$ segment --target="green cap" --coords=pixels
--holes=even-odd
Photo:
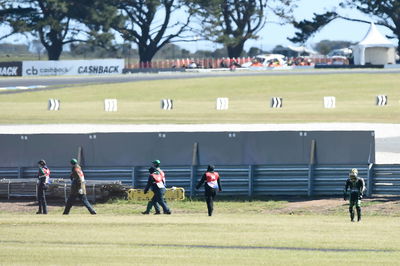
[[[74,165],[78,163],[77,159],[73,158],[74,159],[71,159],[70,163]]]
[[[155,160],[151,163],[155,165],[160,165],[161,161],[160,163],[160,160]]]

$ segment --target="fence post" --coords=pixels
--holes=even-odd
[[[80,146],[78,148],[77,159],[78,163],[80,166],[84,166],[83,148],[84,147]]]
[[[94,182],[93,187],[93,203],[96,203],[96,185]]]
[[[8,184],[8,196],[7,194],[8,197],[8,201],[10,198],[10,188],[11,182],[9,179]]]
[[[67,186],[65,182],[64,184],[64,196],[65,204],[67,201]]]
[[[18,167],[18,179],[22,179],[23,177],[24,167]]]
[[[194,142],[192,152],[192,165],[198,165],[199,163],[199,155],[198,148],[199,150],[198,143],[199,142]]]
[[[308,176],[308,195],[309,197],[313,195],[313,191],[314,189],[313,184],[314,174],[314,170],[315,158],[316,142],[314,138],[311,142],[310,159],[309,163]]]
[[[253,184],[254,180],[254,165],[249,165],[248,170],[248,197],[252,197],[253,196],[254,188]]]
[[[131,184],[132,188],[135,188],[136,171],[136,167],[132,167],[131,174]]]
[[[190,197],[196,196],[195,195],[195,189],[197,178],[197,167],[194,165],[192,165],[190,169]]]
[[[372,163],[370,163],[368,167],[368,171],[367,176],[368,180],[367,191],[367,195],[369,198],[372,194],[374,184],[373,180],[374,172],[374,164]]]

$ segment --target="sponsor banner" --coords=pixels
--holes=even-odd
[[[22,62],[0,62],[0,76],[22,76]]]
[[[73,60],[51,61],[22,61],[22,76],[43,76],[74,75],[98,75],[121,74],[124,67],[124,59],[100,59],[96,60]]]

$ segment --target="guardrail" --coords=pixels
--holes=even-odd
[[[306,196],[331,196],[342,195],[343,188],[350,168],[358,168],[360,176],[364,178],[368,188],[367,195],[400,195],[400,165],[325,165],[311,164],[309,165],[252,165],[218,166],[216,170],[220,173],[223,190],[220,195],[235,196],[246,196],[250,197],[257,196],[287,195]],[[144,188],[148,178],[148,166],[137,166],[133,167],[84,167],[86,182],[120,181],[123,185],[135,188]],[[34,183],[37,168],[21,167],[19,168],[0,168],[0,197],[7,195],[22,197],[23,196],[36,196],[35,186],[29,187],[26,182]],[[196,185],[207,166],[172,166],[163,168],[167,177],[167,187],[180,187],[184,188],[187,196],[194,196],[202,194],[201,190],[195,190]],[[68,180],[71,169],[56,167],[51,169],[52,179],[64,179]]]

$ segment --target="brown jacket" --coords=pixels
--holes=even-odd
[[[78,165],[74,165],[72,168],[71,174],[70,177],[72,182],[71,185],[71,194],[79,194],[79,189],[82,189],[84,195],[85,193],[86,195],[86,189],[84,175],[82,170],[80,166]]]

